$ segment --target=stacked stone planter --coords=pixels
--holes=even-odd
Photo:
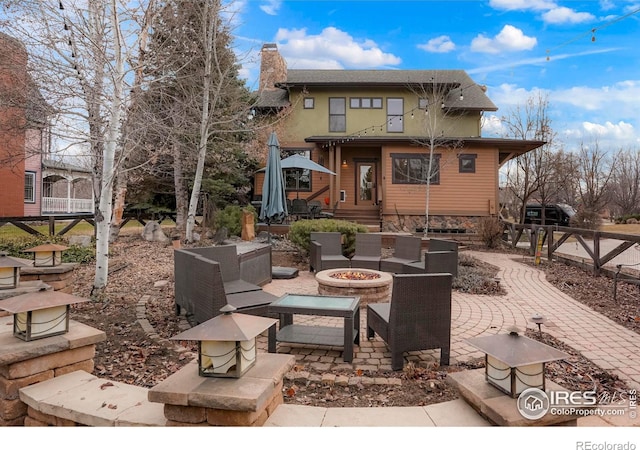
[[[51,425],[50,421],[43,421],[40,414],[28,415],[28,406],[19,399],[19,389],[78,370],[92,372],[94,367],[95,344],[106,339],[105,333],[101,331],[74,321],[70,321],[69,332],[65,334],[27,342],[21,340],[13,336],[12,316],[0,317],[0,426],[39,425]],[[68,425],[62,422],[55,425]]]
[[[196,360],[189,364],[156,386],[150,389],[148,398],[150,402],[163,403],[167,426],[262,426],[277,407],[283,403],[282,389],[284,376],[294,365],[295,357],[291,355],[261,353],[256,360],[256,364],[240,378],[216,378],[199,376]]]

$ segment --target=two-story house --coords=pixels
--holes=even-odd
[[[287,111],[277,131],[283,154],[299,153],[332,170],[336,175],[304,171],[297,177],[287,177],[288,196],[320,200],[331,209],[337,204],[336,217],[357,220],[363,223],[380,223],[382,231],[415,231],[424,227],[428,209],[429,228],[473,230],[479,218],[497,215],[499,202],[499,168],[510,159],[539,147],[544,142],[481,137],[482,113],[498,109],[487,96],[485,87],[476,84],[464,70],[289,70],[274,44],[265,44],[262,49],[258,113],[271,114],[277,111]],[[254,193],[261,195],[263,174],[256,174]]]
[[[91,179],[91,171],[74,165],[54,161],[51,154],[51,139],[49,116],[53,111],[43,98],[27,70],[28,53],[22,43],[4,33],[0,33],[0,217],[29,217],[46,215],[85,212],[93,212],[93,193]]]

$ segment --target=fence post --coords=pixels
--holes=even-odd
[[[600,232],[595,231],[593,239],[593,254],[594,274],[599,276],[601,272],[600,253]]]
[[[55,234],[55,218],[52,214],[50,217],[49,215],[49,236],[54,236]]]

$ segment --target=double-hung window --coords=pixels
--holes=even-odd
[[[439,176],[440,170],[440,154],[434,154],[431,166],[431,175],[429,178],[429,154],[391,154],[392,160],[392,184],[428,184],[440,184]]]
[[[284,169],[285,181],[285,188],[287,192],[311,192],[311,172],[307,169],[292,169]],[[294,154],[298,154],[308,159],[311,158],[310,150],[304,149],[282,149],[286,156],[290,156]]]
[[[329,132],[346,132],[346,100],[344,97],[340,98],[331,97],[333,98],[329,98]]]
[[[404,100],[401,98],[387,98],[387,132],[403,132],[403,125],[404,105],[403,107]]]
[[[36,172],[25,172],[24,193],[24,201],[28,203],[35,203],[36,199]]]

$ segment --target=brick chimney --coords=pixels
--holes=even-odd
[[[276,43],[267,43],[262,46],[261,53],[261,61],[259,87],[259,91],[268,90],[276,90],[275,83],[286,81],[287,75],[287,68],[286,63],[278,51]]]

